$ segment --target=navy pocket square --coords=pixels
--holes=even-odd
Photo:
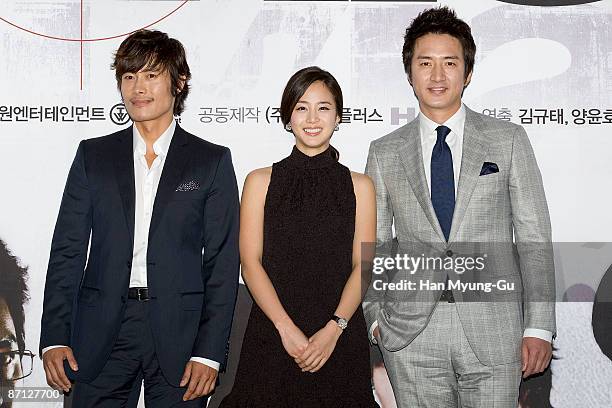
[[[496,163],[488,162],[484,162],[480,172],[480,176],[482,176],[499,172],[499,169]]]
[[[175,191],[179,192],[196,191],[200,189],[200,186],[198,182],[194,180],[189,181],[181,183],[176,189]]]

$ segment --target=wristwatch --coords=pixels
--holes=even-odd
[[[347,328],[348,322],[346,319],[333,315],[332,318],[342,330],[345,330]]]

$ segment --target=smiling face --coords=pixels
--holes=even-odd
[[[416,40],[413,57],[411,63],[411,76],[410,81],[419,103],[421,112],[437,123],[443,123],[455,113],[461,107],[461,99],[464,87],[470,82],[471,73],[465,78],[465,66],[462,46],[458,39],[448,34],[426,34]]]
[[[144,68],[136,73],[128,72],[122,75],[120,90],[127,110],[133,122],[138,123],[145,123],[153,125],[158,123],[169,124],[173,117],[173,110],[175,98],[172,94],[171,89],[171,79],[167,71],[161,71],[148,68]]]
[[[300,98],[292,111],[290,123],[292,131],[296,138],[296,145],[300,151],[308,155],[313,156],[326,150],[335,127],[340,121],[335,104],[333,95],[324,83],[320,81],[316,81],[309,86],[304,94]]]

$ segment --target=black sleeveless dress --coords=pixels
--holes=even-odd
[[[264,218],[264,236],[262,262],[287,313],[308,338],[328,323],[340,300],[343,289],[351,273],[356,201],[349,169],[338,163],[331,148],[311,158],[294,147],[290,156],[274,164],[265,203]],[[324,366],[316,373],[303,372],[286,352],[276,328],[254,302],[245,335],[233,390],[221,403],[219,407],[262,408],[278,407],[297,408],[379,407],[373,399],[367,330],[361,306],[356,310],[346,329],[341,335],[331,356]]]

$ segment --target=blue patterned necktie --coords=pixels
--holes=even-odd
[[[454,177],[452,155],[449,147],[445,139],[451,130],[445,126],[440,126],[436,128],[437,136],[437,140],[432,152],[431,163],[431,198],[433,207],[445,238],[448,242],[451,226],[455,203],[455,194]]]

